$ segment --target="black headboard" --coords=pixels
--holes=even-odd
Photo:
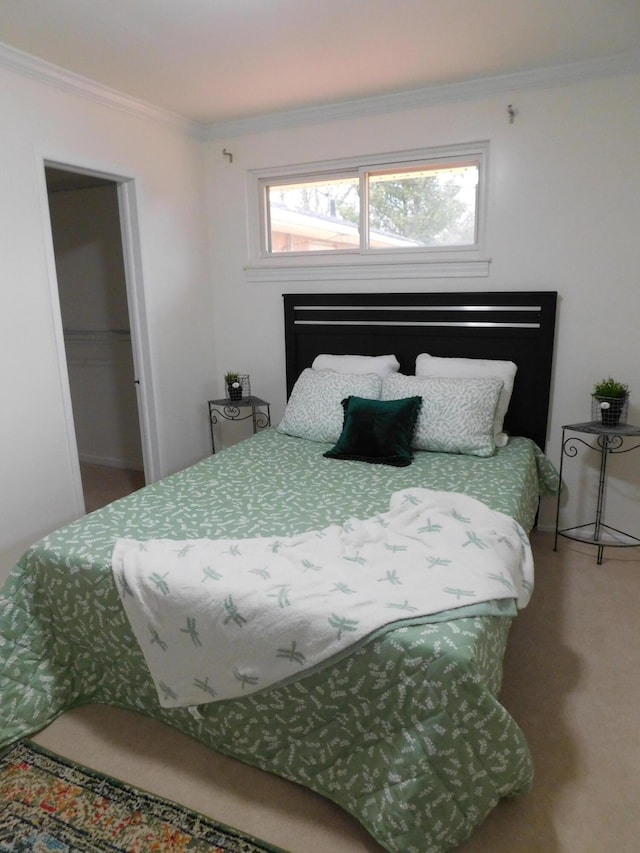
[[[551,291],[538,292],[432,293],[288,294],[284,295],[287,397],[300,373],[319,353],[374,355],[396,354],[403,374],[415,374],[415,357],[423,351],[436,356],[488,358],[514,361],[518,367],[513,394],[504,427],[510,434],[531,437],[543,450],[546,442],[557,294]]]

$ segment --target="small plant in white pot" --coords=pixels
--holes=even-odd
[[[603,426],[616,426],[623,418],[628,400],[629,392],[628,385],[608,376],[595,384],[592,392],[594,420],[601,419]]]

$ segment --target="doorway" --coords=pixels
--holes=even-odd
[[[100,175],[77,172],[45,164],[45,175],[70,399],[85,511],[90,512],[141,487],[145,482],[144,445],[138,401],[139,378],[136,372],[127,284],[126,260],[120,211],[119,185],[117,181]]]

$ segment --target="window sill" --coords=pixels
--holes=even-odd
[[[295,281],[319,281],[403,279],[450,278],[464,278],[489,277],[490,258],[469,260],[414,262],[334,263],[301,265],[281,264],[248,265],[244,268],[247,283],[277,283]]]

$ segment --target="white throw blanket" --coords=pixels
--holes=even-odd
[[[365,520],[351,519],[344,523],[290,537],[206,540],[118,540],[113,550],[112,567],[122,603],[153,678],[162,707],[188,706],[245,695],[301,675],[363,640],[386,625],[492,599],[514,598],[519,608],[527,604],[533,587],[533,561],[527,535],[516,521],[465,495],[414,488],[393,494],[388,512]]]

